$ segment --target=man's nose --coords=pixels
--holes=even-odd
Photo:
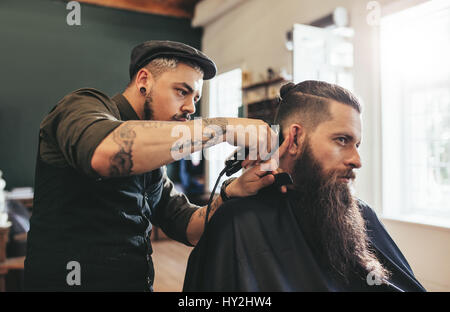
[[[352,148],[351,154],[346,162],[346,165],[357,169],[361,168],[362,164],[360,155],[356,147],[356,146]]]
[[[182,108],[183,113],[185,113],[194,114],[196,110],[195,104],[195,100],[194,102],[193,98],[187,98]]]

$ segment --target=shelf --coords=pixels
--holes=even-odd
[[[261,104],[269,102],[275,101],[278,99],[276,98],[268,98],[270,99],[265,99],[253,102],[248,103],[244,103],[244,105],[248,106]]]
[[[288,81],[281,77],[280,77],[270,80],[261,82],[242,87],[242,91],[247,91],[258,88],[262,87],[266,87],[277,83],[284,82],[288,82]]]

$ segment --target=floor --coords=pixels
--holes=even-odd
[[[179,292],[182,290],[185,273],[188,258],[192,248],[172,240],[166,239],[155,241],[152,242],[153,253],[152,258],[154,263],[155,271],[154,292]]]
[[[189,256],[192,248],[167,238],[163,235],[162,239],[156,241],[152,241],[153,254],[152,257],[154,263],[156,275],[155,273],[154,292],[181,292],[183,285],[187,262]],[[11,270],[18,269],[23,269],[24,256],[18,258],[14,258],[2,263]],[[2,291],[2,281],[0,277],[0,291]],[[14,288],[15,291],[20,291],[20,288],[16,289]],[[1,270],[3,266],[1,266],[0,269]]]

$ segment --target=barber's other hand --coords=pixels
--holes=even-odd
[[[244,197],[254,195],[261,189],[270,185],[274,183],[275,180],[274,175],[280,172],[278,167],[278,163],[273,159],[253,167],[247,170],[238,178],[228,185],[226,189],[226,193],[228,197]],[[270,171],[265,170],[261,170],[261,167],[265,165],[264,169],[269,165],[274,169]],[[282,189],[282,192],[285,192],[285,189]]]
[[[274,153],[271,158],[277,160],[279,163],[279,160],[283,157],[287,150],[289,146],[289,134],[287,134],[287,137]],[[258,165],[262,163],[263,162],[259,159],[254,160],[250,159],[250,155],[248,155],[246,159],[241,164],[244,169]],[[276,167],[278,168],[278,164]],[[279,173],[281,172],[279,169]]]
[[[274,176],[276,174],[282,173],[284,171],[279,166],[279,162],[286,152],[289,145],[289,134],[275,153],[270,160],[263,162],[259,160],[251,160],[248,158],[242,162],[242,166],[244,169],[251,168],[244,171],[243,175],[231,183],[226,190],[228,196],[231,197],[235,196],[227,192],[234,192],[237,194],[243,193],[248,195],[235,195],[238,196],[248,196],[256,194],[260,189],[269,185],[275,181]],[[281,186],[279,190],[283,193],[287,193],[287,186]],[[271,171],[267,171],[268,168]]]

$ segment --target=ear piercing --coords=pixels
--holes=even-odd
[[[146,93],[146,88],[145,87],[141,87],[140,90],[141,94],[145,95]]]

